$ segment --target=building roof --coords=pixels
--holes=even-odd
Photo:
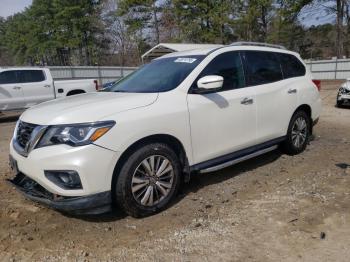
[[[152,48],[141,56],[142,60],[145,61],[149,61],[151,60],[170,53],[177,52],[192,50],[197,49],[212,49],[220,47],[224,46],[223,45],[211,44],[188,44],[174,43],[176,44],[168,43],[160,43]]]

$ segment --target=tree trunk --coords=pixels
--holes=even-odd
[[[159,44],[160,42],[160,38],[159,27],[157,15],[157,8],[155,4],[155,1],[153,1],[152,10],[153,8],[154,23],[156,38],[156,43]]]
[[[350,28],[350,17],[349,2],[347,1],[345,1],[345,6],[344,11],[345,9],[346,32],[345,39],[346,39],[345,43],[344,54],[347,56],[345,57],[349,57],[349,46]]]
[[[337,0],[336,5],[337,3],[336,9],[337,9],[336,13],[337,17],[336,28],[336,54],[337,58],[342,58],[343,52],[343,28],[344,10],[344,0]]]
[[[264,42],[266,42],[267,30],[267,10],[266,6],[262,5],[261,8],[261,12],[262,28],[262,37],[261,35],[262,39],[260,39]]]
[[[85,65],[90,65],[92,64],[91,60],[91,56],[89,48],[89,43],[88,39],[87,32],[84,32],[85,51],[86,57],[86,61]]]

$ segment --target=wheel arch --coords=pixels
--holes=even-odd
[[[70,90],[67,94],[66,96],[70,96],[79,94],[86,93],[84,90],[80,89],[73,89],[75,90]]]
[[[165,134],[154,134],[156,135],[151,135],[138,140],[132,144],[122,153],[117,162],[114,169],[111,184],[112,191],[114,190],[114,186],[118,177],[119,172],[123,164],[134,151],[143,146],[148,144],[155,143],[164,143],[171,147],[179,157],[180,161],[182,165],[184,177],[184,181],[188,182],[190,174],[188,158],[184,147],[180,140],[175,137],[171,135]]]
[[[303,111],[309,116],[310,122],[310,133],[311,135],[313,130],[312,115],[312,109],[310,105],[307,104],[303,104],[299,106],[293,113],[292,118],[294,114],[299,111]]]

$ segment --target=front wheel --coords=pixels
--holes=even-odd
[[[290,155],[295,155],[300,153],[304,151],[306,147],[309,140],[310,133],[311,127],[310,129],[311,122],[310,117],[303,111],[297,111],[293,116],[290,122],[287,135],[285,140],[282,145],[284,152]]]
[[[176,154],[168,145],[160,143],[154,143],[142,147],[133,152],[125,162],[120,170],[115,187],[115,195],[117,204],[128,214],[134,217],[142,217],[154,214],[165,208],[169,204],[176,194],[180,184],[181,166],[180,162]]]

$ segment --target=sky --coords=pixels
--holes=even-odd
[[[6,17],[14,14],[15,13],[22,11],[27,7],[31,5],[32,1],[33,0],[0,0],[0,16],[2,17]]]
[[[311,11],[310,13],[310,9],[305,11],[300,15],[300,19],[302,23],[303,24],[308,27],[312,25],[316,25],[323,24],[328,22],[332,22],[332,20],[328,15],[323,12],[325,11],[321,9],[317,6],[313,6]],[[6,17],[14,14],[18,12],[22,11],[27,7],[31,5],[32,1],[33,0],[0,0],[0,17]]]

